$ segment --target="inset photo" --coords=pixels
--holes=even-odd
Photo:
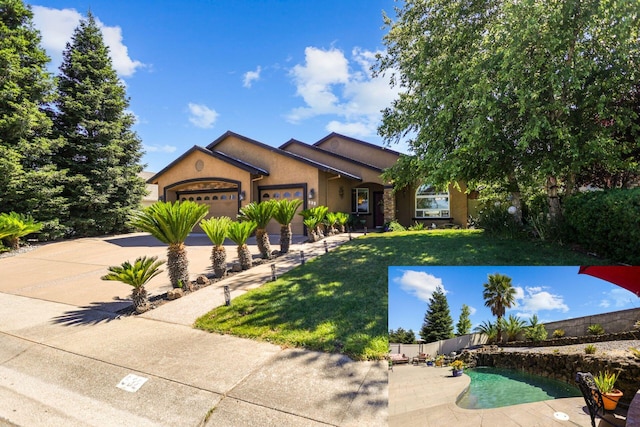
[[[565,425],[594,426],[605,420],[616,425],[634,425],[640,413],[640,266],[393,266],[388,268],[389,286],[389,425],[464,426],[503,425],[508,419],[520,426]]]

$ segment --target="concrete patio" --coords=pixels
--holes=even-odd
[[[418,366],[407,364],[394,366],[393,371],[389,371],[389,427],[417,426],[434,427],[456,426],[461,427],[491,427],[576,426],[591,427],[591,420],[584,408],[585,404],[583,397],[560,399],[497,408],[472,410],[460,408],[456,404],[457,397],[471,384],[468,375],[452,378],[450,368],[429,367],[423,364]],[[569,415],[569,420],[564,421],[554,418],[556,411]]]

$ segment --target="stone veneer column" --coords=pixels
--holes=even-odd
[[[384,218],[385,224],[396,219],[395,212],[396,214],[395,197],[393,191],[393,186],[385,186],[384,191],[383,197],[384,213]]]

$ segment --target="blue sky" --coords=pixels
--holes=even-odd
[[[513,286],[517,289],[516,306],[508,310],[506,314],[514,314],[527,321],[535,313],[542,322],[547,322],[607,312],[640,307],[640,299],[630,292],[600,279],[578,273],[578,266],[560,267],[526,267],[492,266],[456,267],[451,266],[433,267],[395,267],[389,267],[389,329],[414,329],[417,339],[432,292],[440,285],[444,289],[455,326],[459,317],[462,305],[466,304],[472,308],[471,320],[474,327],[485,321],[496,321],[482,299],[483,284],[487,282],[488,275],[498,273],[511,277]]]
[[[388,85],[389,77],[373,78],[370,71],[376,52],[384,50],[383,10],[394,17],[394,0],[333,0],[315,1],[293,0],[218,1],[82,0],[27,0],[34,13],[34,24],[42,34],[42,45],[52,59],[50,70],[57,74],[63,50],[79,21],[90,10],[100,25],[106,43],[110,48],[115,69],[126,85],[132,112],[138,120],[134,129],[142,139],[146,153],[143,159],[150,171],[158,171],[194,145],[204,146],[229,130],[277,147],[293,138],[312,144],[333,131],[377,144],[383,144],[376,132],[382,109],[389,105],[397,92]],[[407,151],[401,146],[392,146],[396,151]]]

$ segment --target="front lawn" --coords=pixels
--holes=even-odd
[[[546,243],[516,240],[505,240],[488,237],[478,230],[445,230],[416,232],[373,233],[342,245],[329,253],[308,262],[279,277],[275,282],[268,283],[233,300],[231,306],[218,307],[197,320],[195,326],[204,330],[263,340],[284,346],[299,347],[322,351],[344,353],[357,360],[381,359],[388,353],[387,267],[394,265],[564,265],[609,264],[609,262]]]

